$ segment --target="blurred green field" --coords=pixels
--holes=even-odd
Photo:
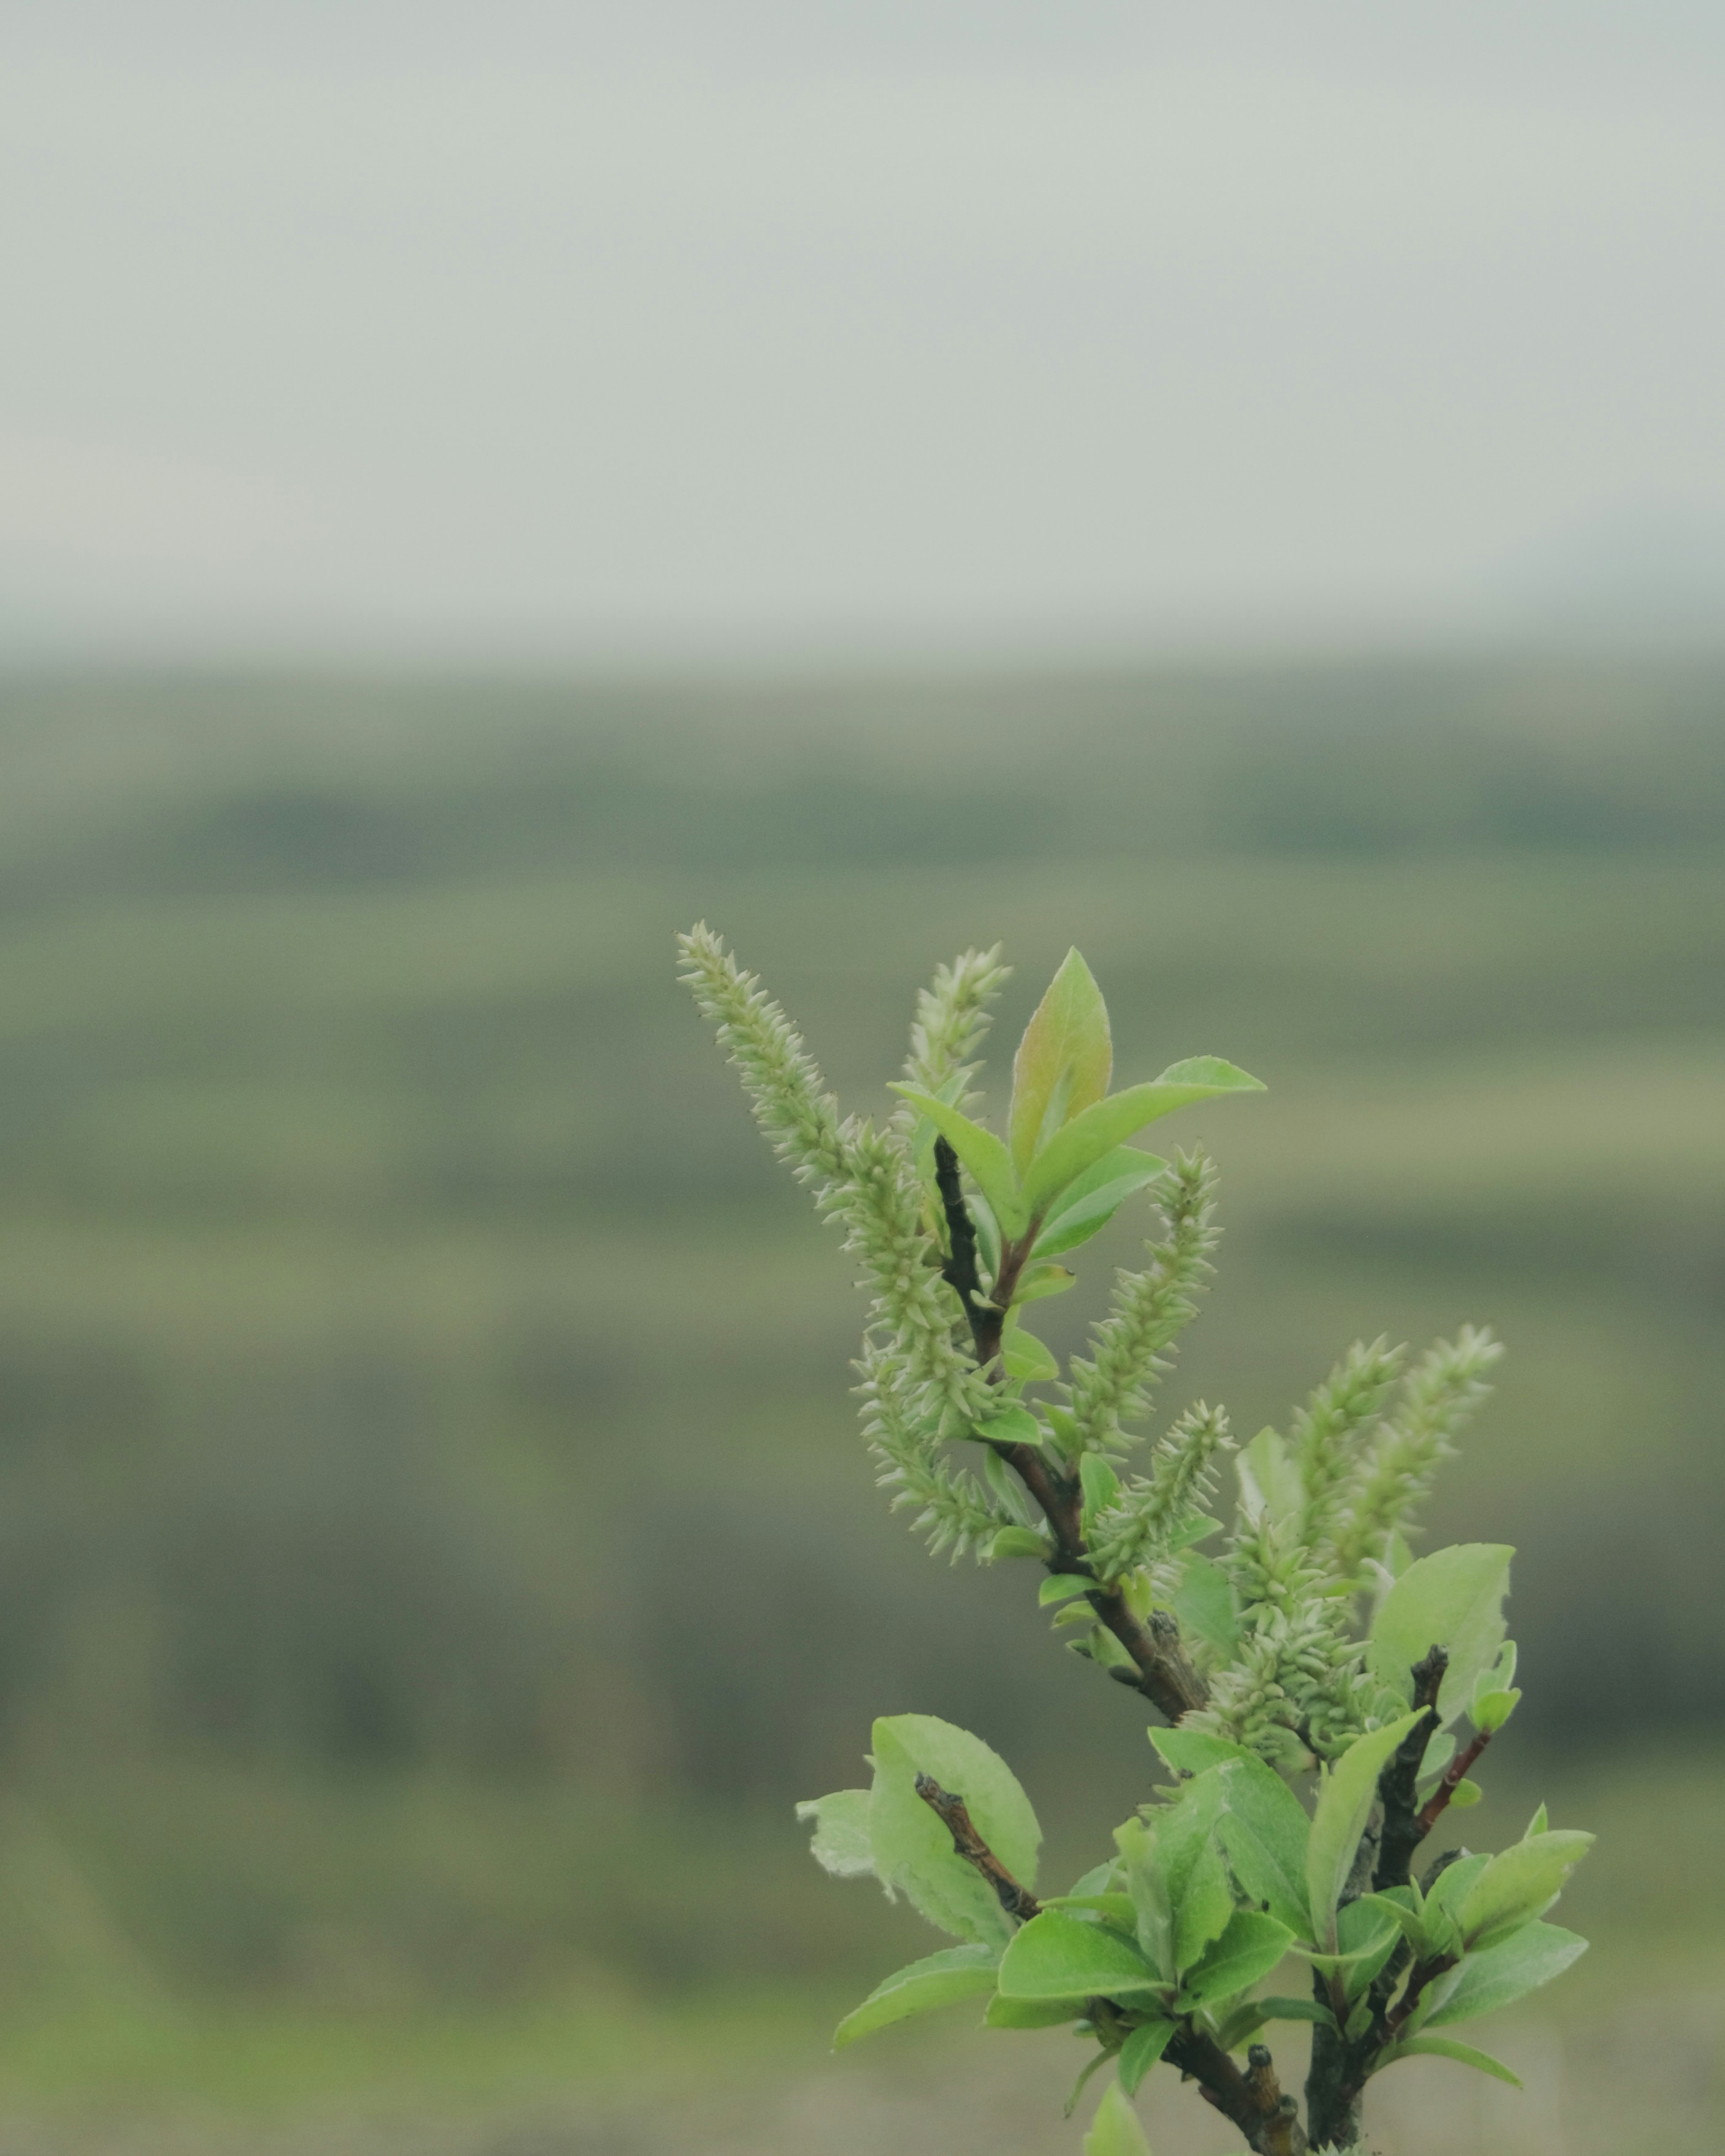
[[[1515,1799],[1548,1787],[1567,1820],[1608,1830],[1574,1913],[1601,1942],[1558,2004],[1601,2015],[1620,1987],[1718,1995],[1717,1815],[1725,1789],[1725,669],[1551,660],[1104,676],[663,685],[452,682],[13,680],[0,706],[0,2100],[18,2112],[510,2101],[650,2075],[669,2091],[819,2057],[829,2011],[909,1944],[914,1921],[809,1867],[788,1803],[851,1779],[874,1712],[926,1709],[976,1727],[1017,1763],[1049,1820],[1057,1871],[1136,1800],[1146,1767],[1142,1716],[1053,1645],[1019,1573],[933,1565],[881,1510],[845,1396],[857,1310],[845,1260],[764,1152],[671,971],[672,932],[705,915],[786,998],[848,1102],[882,1110],[916,984],[963,943],[1004,937],[1015,965],[1002,1048],[1074,940],[1108,992],[1123,1073],[1214,1051],[1265,1076],[1268,1096],[1183,1119],[1219,1156],[1227,1233],[1219,1283],[1168,1393],[1225,1399],[1240,1429],[1279,1419],[1353,1337],[1491,1322],[1511,1346],[1501,1390],[1437,1505],[1433,1532],[1517,1542],[1514,1616],[1529,1698],[1492,1760]],[[1076,1339],[1134,1232],[1121,1224],[1048,1329]]]

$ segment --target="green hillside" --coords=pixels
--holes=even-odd
[[[1168,1395],[1222,1397],[1245,1431],[1280,1416],[1353,1337],[1491,1322],[1512,1349],[1499,1395],[1445,1486],[1435,1528],[1520,1543],[1513,1614],[1530,1693],[1504,1771],[1600,1776],[1627,1739],[1710,1739],[1724,1705],[1725,669],[1509,660],[1102,677],[661,686],[509,683],[13,681],[0,707],[0,1738],[25,1853],[0,1958],[6,1997],[146,1980],[176,1997],[236,1985],[271,1999],[539,1999],[583,1982],[795,1981],[873,1959],[891,1914],[805,1882],[788,1801],[851,1779],[871,1712],[924,1708],[976,1726],[1037,1779],[1076,1747],[1086,1765],[1065,1835],[1119,1815],[1144,1772],[1142,1718],[1052,1642],[1021,1573],[932,1564],[881,1507],[845,1397],[858,1312],[845,1261],[761,1149],[736,1088],[671,976],[672,932],[706,916],[788,1001],[850,1104],[881,1111],[916,986],[960,945],[1003,937],[1015,964],[1003,1045],[1075,940],[1107,991],[1122,1073],[1216,1052],[1266,1077],[1269,1096],[1182,1119],[1219,1158],[1227,1234],[1219,1282]],[[1137,1229],[1121,1224],[1051,1328],[1081,1329]]]

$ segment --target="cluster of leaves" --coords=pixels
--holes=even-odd
[[[1438,1818],[1478,1797],[1467,1772],[1519,1699],[1502,1612],[1512,1551],[1480,1543],[1412,1558],[1413,1520],[1499,1351],[1471,1328],[1406,1368],[1386,1342],[1355,1346],[1291,1419],[1235,1454],[1239,1501],[1227,1522],[1213,1512],[1221,1456],[1235,1449],[1225,1414],[1199,1402],[1173,1420],[1139,1474],[1126,1471],[1215,1246],[1211,1168],[1198,1153],[1168,1163],[1127,1142],[1152,1122],[1193,1102],[1263,1089],[1230,1063],[1201,1056],[1114,1094],[1107,1011],[1077,952],[1062,964],[1019,1046],[1004,1140],[973,1115],[976,1057],[1004,973],[997,952],[965,953],[922,994],[891,1124],[843,1119],[784,1015],[703,927],[683,939],[686,977],[745,1078],[757,1118],[862,1257],[874,1296],[860,1363],[864,1424],[887,1484],[937,1548],[1041,1563],[1040,1597],[1068,1645],[1153,1700],[1174,1726],[1151,1732],[1171,1782],[1116,1832],[1114,1852],[1060,1897],[1035,1900],[1036,1816],[1012,1773],[980,1739],[929,1717],[899,1716],[874,1724],[871,1785],[805,1804],[818,1859],[839,1876],[871,1875],[959,1943],[889,1977],[839,2027],[839,2044],[958,1998],[986,1995],[988,2026],[1071,2025],[1093,2046],[1084,2076],[1111,2060],[1127,2097],[1162,2058],[1195,2080],[1264,2156],[1353,2143],[1365,2081],[1404,2056],[1435,2052],[1511,2078],[1499,2062],[1436,2031],[1506,2004],[1567,1968],[1584,1943],[1543,1920],[1589,1836],[1550,1831],[1542,1810],[1520,1843],[1493,1857],[1450,1852],[1416,1882],[1410,1859]],[[1075,1284],[1065,1260],[1141,1192],[1159,1202],[1166,1223],[1142,1270],[1117,1272],[1109,1308],[1066,1369],[1022,1320],[1027,1306]],[[1314,2024],[1306,2127],[1255,2038],[1274,2020]],[[1117,2097],[1097,2114],[1093,2156],[1142,2147]],[[1307,1968],[1310,1994],[1259,1993],[1290,1957]]]

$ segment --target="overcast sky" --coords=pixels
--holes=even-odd
[[[1443,636],[1573,604],[1725,605],[1725,6],[1711,0],[8,0],[0,54],[0,656],[56,649],[553,659],[916,649],[1048,649]]]

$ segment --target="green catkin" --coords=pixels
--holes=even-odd
[[[1502,1356],[1502,1347],[1486,1331],[1465,1327],[1454,1342],[1436,1343],[1405,1378],[1394,1410],[1363,1455],[1340,1497],[1328,1547],[1332,1572],[1340,1579],[1358,1580],[1368,1560],[1382,1559],[1395,1535],[1407,1532],[1443,1461],[1454,1455],[1457,1435],[1490,1392],[1487,1373]]]
[[[1214,1465],[1219,1452],[1233,1447],[1226,1411],[1198,1402],[1178,1419],[1156,1448],[1148,1477],[1135,1477],[1122,1487],[1118,1500],[1098,1517],[1091,1545],[1091,1558],[1101,1576],[1110,1580],[1142,1567],[1156,1566],[1168,1555],[1175,1536],[1200,1513],[1215,1488]]]
[[[1402,1369],[1405,1353],[1381,1337],[1368,1345],[1357,1342],[1292,1417],[1291,1446],[1305,1493],[1299,1538],[1311,1547],[1330,1540],[1338,1502],[1363,1445]]]
[[[1065,1388],[1076,1431],[1075,1450],[1119,1456],[1139,1440],[1122,1425],[1148,1417],[1153,1389],[1171,1364],[1167,1351],[1196,1313],[1196,1299],[1214,1269],[1209,1260],[1220,1237],[1214,1210],[1214,1169],[1202,1152],[1178,1157],[1156,1189],[1170,1229],[1165,1240],[1148,1247],[1152,1263],[1142,1272],[1118,1271],[1109,1315],[1093,1327],[1091,1358],[1072,1357],[1070,1383]]]
[[[920,992],[904,1071],[906,1080],[936,1095],[955,1077],[973,1075],[976,1058],[992,1024],[992,1005],[1012,970],[1002,963],[999,944],[985,952],[966,950],[952,964],[940,966],[931,985]],[[898,1117],[906,1127],[914,1124],[916,1114],[906,1105]]]
[[[860,1362],[862,1424],[865,1439],[880,1469],[877,1485],[891,1491],[892,1508],[919,1507],[912,1527],[927,1537],[933,1553],[950,1552],[953,1557],[984,1554],[998,1530],[1014,1522],[1006,1511],[990,1498],[968,1470],[955,1469],[938,1454],[938,1436],[912,1405],[915,1392],[905,1357],[876,1342],[869,1342]]]

